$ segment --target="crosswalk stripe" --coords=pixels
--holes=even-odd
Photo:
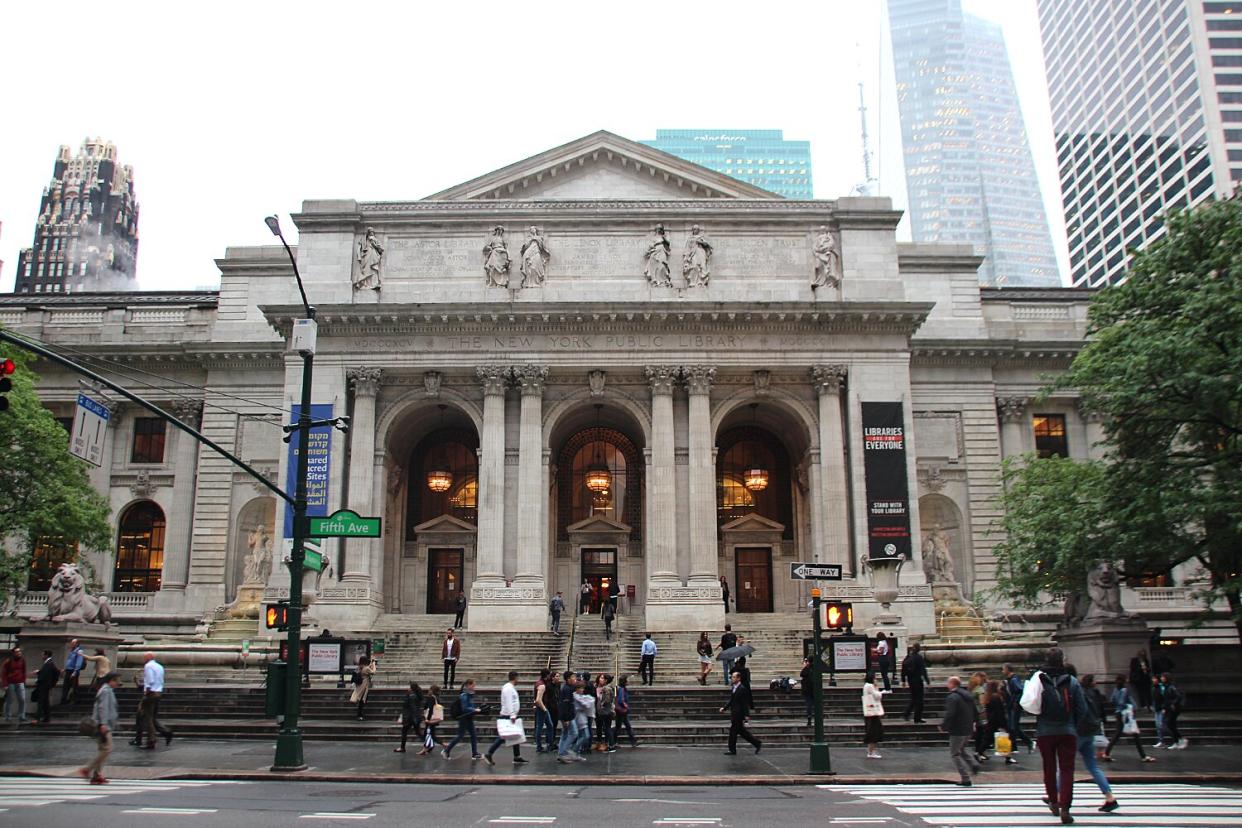
[[[197,788],[223,784],[249,784],[241,782],[141,780],[112,780],[105,786],[92,786],[84,779],[73,777],[0,777],[0,807],[0,811],[7,811],[10,807],[29,808],[64,802],[81,802],[98,800],[111,796],[128,796],[147,793],[167,793],[182,789]],[[134,813],[160,813],[159,809],[148,808]],[[173,809],[167,813],[181,813],[183,809]]]

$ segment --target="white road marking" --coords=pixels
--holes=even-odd
[[[150,807],[146,807],[138,809],[125,810],[121,813],[130,814],[169,815],[197,815],[217,813],[217,809],[172,808]]]
[[[653,825],[715,825],[721,823],[721,818],[716,817],[708,818],[681,817],[679,818],[664,818],[653,820]]]
[[[318,812],[316,813],[300,815],[299,818],[310,819],[343,819],[364,820],[376,816],[376,813],[346,812],[337,813],[333,812]]]
[[[698,805],[715,804],[701,801],[679,800],[675,800],[651,798],[619,798],[611,801],[622,803],[642,803]]]
[[[490,819],[488,823],[497,824],[552,824],[556,822],[556,817],[535,817],[513,816],[503,816],[498,818]]]
[[[114,780],[105,786],[91,786],[86,780],[75,776],[67,777],[7,777],[0,780],[0,805],[26,808],[39,807],[53,803],[97,800],[112,796],[123,796],[144,793],[170,792],[185,788],[200,788],[223,784],[250,784],[242,782],[139,780]]]

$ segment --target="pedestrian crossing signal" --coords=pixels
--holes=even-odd
[[[852,629],[853,621],[852,603],[835,601],[826,601],[824,605],[824,629],[833,630]]]
[[[288,629],[288,606],[287,602],[280,602],[267,606],[265,614],[266,628],[280,631],[284,631]]]
[[[16,370],[15,362],[10,358],[0,357],[0,411],[6,411],[9,407],[9,402],[7,395],[12,389],[12,381],[10,377]]]

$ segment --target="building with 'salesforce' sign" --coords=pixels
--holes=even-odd
[[[1030,404],[1044,373],[1064,367],[1082,343],[1087,295],[1073,290],[996,290],[979,287],[979,258],[964,246],[897,243],[898,216],[887,199],[789,200],[607,132],[600,132],[410,203],[308,200],[297,215],[299,267],[319,319],[312,402],[315,417],[351,416],[352,429],[311,435],[310,513],[323,516],[342,508],[383,520],[380,538],[324,538],[320,545],[329,565],[308,578],[313,617],[333,630],[372,628],[395,616],[449,613],[462,592],[469,598],[472,630],[543,630],[550,596],[561,590],[572,607],[585,580],[602,592],[615,583],[652,630],[714,629],[723,621],[722,578],[739,612],[804,612],[811,584],[787,577],[792,560],[842,564],[844,580],[824,584],[826,595],[854,600],[859,627],[878,610],[860,561],[871,553],[908,555],[895,607],[913,634],[934,629],[931,574],[977,596],[994,583],[992,522],[1001,456],[1033,450],[1087,457],[1100,427],[1068,397]],[[303,310],[288,261],[280,247],[228,248],[218,292],[0,297],[0,322],[105,369],[153,398],[289,490],[293,455],[281,432],[299,398],[303,360],[287,345]],[[192,624],[252,594],[271,599],[287,594],[287,571],[279,562],[290,525],[276,499],[230,464],[131,405],[116,404],[95,485],[112,499],[117,545],[91,557],[121,623]],[[72,416],[77,378],[43,364],[39,391],[58,416]],[[64,551],[41,539],[31,590]],[[923,571],[928,548],[938,570]]]

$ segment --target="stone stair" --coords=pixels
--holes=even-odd
[[[564,669],[568,652],[568,636],[544,632],[531,633],[473,632],[466,630],[457,630],[455,636],[461,640],[461,657],[456,670],[456,678],[459,683],[467,678],[474,678],[480,687],[497,687],[505,682],[509,670],[519,670],[528,678],[542,668]],[[386,651],[379,658],[380,665],[376,680],[376,686],[404,686],[414,680],[426,687],[441,683],[443,676],[442,645],[446,630],[453,620],[451,616],[431,616],[437,620],[447,619],[447,623],[416,622],[398,631],[390,629],[370,635],[384,638]]]
[[[577,672],[582,672],[615,674],[619,667],[619,655],[633,639],[633,626],[641,623],[641,618],[630,616],[618,616],[613,624],[611,641],[606,640],[604,623],[598,613],[593,615],[578,615],[573,620],[571,647],[568,659],[569,668]]]

